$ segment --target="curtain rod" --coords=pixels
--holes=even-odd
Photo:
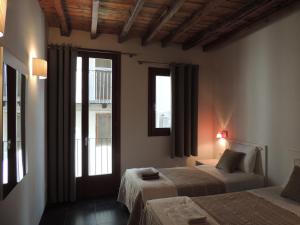
[[[78,47],[76,48],[80,51],[92,52],[97,53],[111,53],[125,55],[129,56],[130,58],[138,56],[138,53],[130,52],[124,52],[114,51],[106,50],[94,49],[82,48]],[[51,46],[58,46],[60,45],[51,44],[49,46],[48,44],[48,49]],[[68,46],[67,44],[66,46]]]
[[[91,49],[81,48],[77,48],[81,51],[91,52],[102,53],[118,53],[122,55],[126,55],[130,57],[130,58],[135,57],[139,54],[131,52],[125,52],[113,51],[105,50]]]
[[[154,61],[140,60],[137,61],[137,62],[142,65],[143,64],[155,64],[166,65],[170,65],[171,63],[160,62]]]
[[[138,55],[138,53],[130,52],[122,52],[116,51],[102,50],[96,49],[80,48],[76,48],[80,51],[92,52],[99,53],[111,53],[125,55],[129,56],[130,58],[139,56]],[[154,64],[165,65],[169,65],[173,63],[160,62],[156,61],[141,60],[137,60],[138,64],[142,65],[143,64]],[[52,44],[48,45],[48,49],[51,46],[59,46],[57,45]]]

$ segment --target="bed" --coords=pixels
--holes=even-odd
[[[255,151],[257,156],[255,158],[255,166],[251,172],[239,171],[232,173],[227,173],[218,169],[213,165],[202,165],[191,167],[181,167],[157,169],[160,175],[160,179],[157,180],[147,181],[141,179],[141,173],[145,168],[127,169],[122,178],[118,197],[118,201],[122,203],[128,208],[130,215],[128,225],[136,225],[140,223],[143,210],[146,202],[150,200],[180,196],[187,196],[191,197],[200,196],[212,195],[230,192],[234,192],[264,187],[266,178],[265,173],[266,173],[264,164],[267,151],[265,147],[260,147],[256,145],[234,141],[230,141],[230,148],[234,148],[240,151],[245,152]]]
[[[297,202],[280,196],[282,189],[281,187],[269,187],[267,188],[257,189],[248,191],[229,193],[210,196],[206,196],[190,198],[185,196],[153,200],[148,201],[145,207],[140,225],[188,225],[189,218],[194,218],[203,216],[206,217],[206,221],[199,224],[220,225],[224,225],[228,224],[233,225],[284,225],[296,225],[300,224],[300,204]]]

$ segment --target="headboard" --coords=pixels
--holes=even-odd
[[[289,169],[291,172],[292,170],[295,165],[300,166],[300,150],[292,149],[288,149],[288,153],[287,158],[288,156],[287,160],[288,158],[288,164],[291,165]]]
[[[300,159],[298,158],[296,159],[294,159],[294,165],[299,166],[300,166]]]
[[[261,145],[244,141],[242,141],[234,139],[229,139],[228,141],[229,149],[232,144],[236,144],[243,145],[249,147],[249,146],[257,149],[257,157],[256,159],[254,173],[257,174],[264,176],[265,182],[266,187],[268,183],[268,146],[264,145]],[[300,160],[299,163],[300,165]]]

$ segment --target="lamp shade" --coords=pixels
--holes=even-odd
[[[47,77],[47,61],[43,59],[35,58],[33,58],[32,61],[32,75],[38,76],[42,79],[46,79]]]
[[[4,36],[5,24],[6,16],[7,4],[7,0],[0,0],[0,37],[3,37]]]

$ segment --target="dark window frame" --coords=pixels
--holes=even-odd
[[[170,69],[164,68],[159,68],[149,67],[148,70],[148,136],[169,136],[170,134],[170,128],[156,128],[155,125],[156,117],[155,119],[155,114],[156,94],[156,76],[170,76]]]

